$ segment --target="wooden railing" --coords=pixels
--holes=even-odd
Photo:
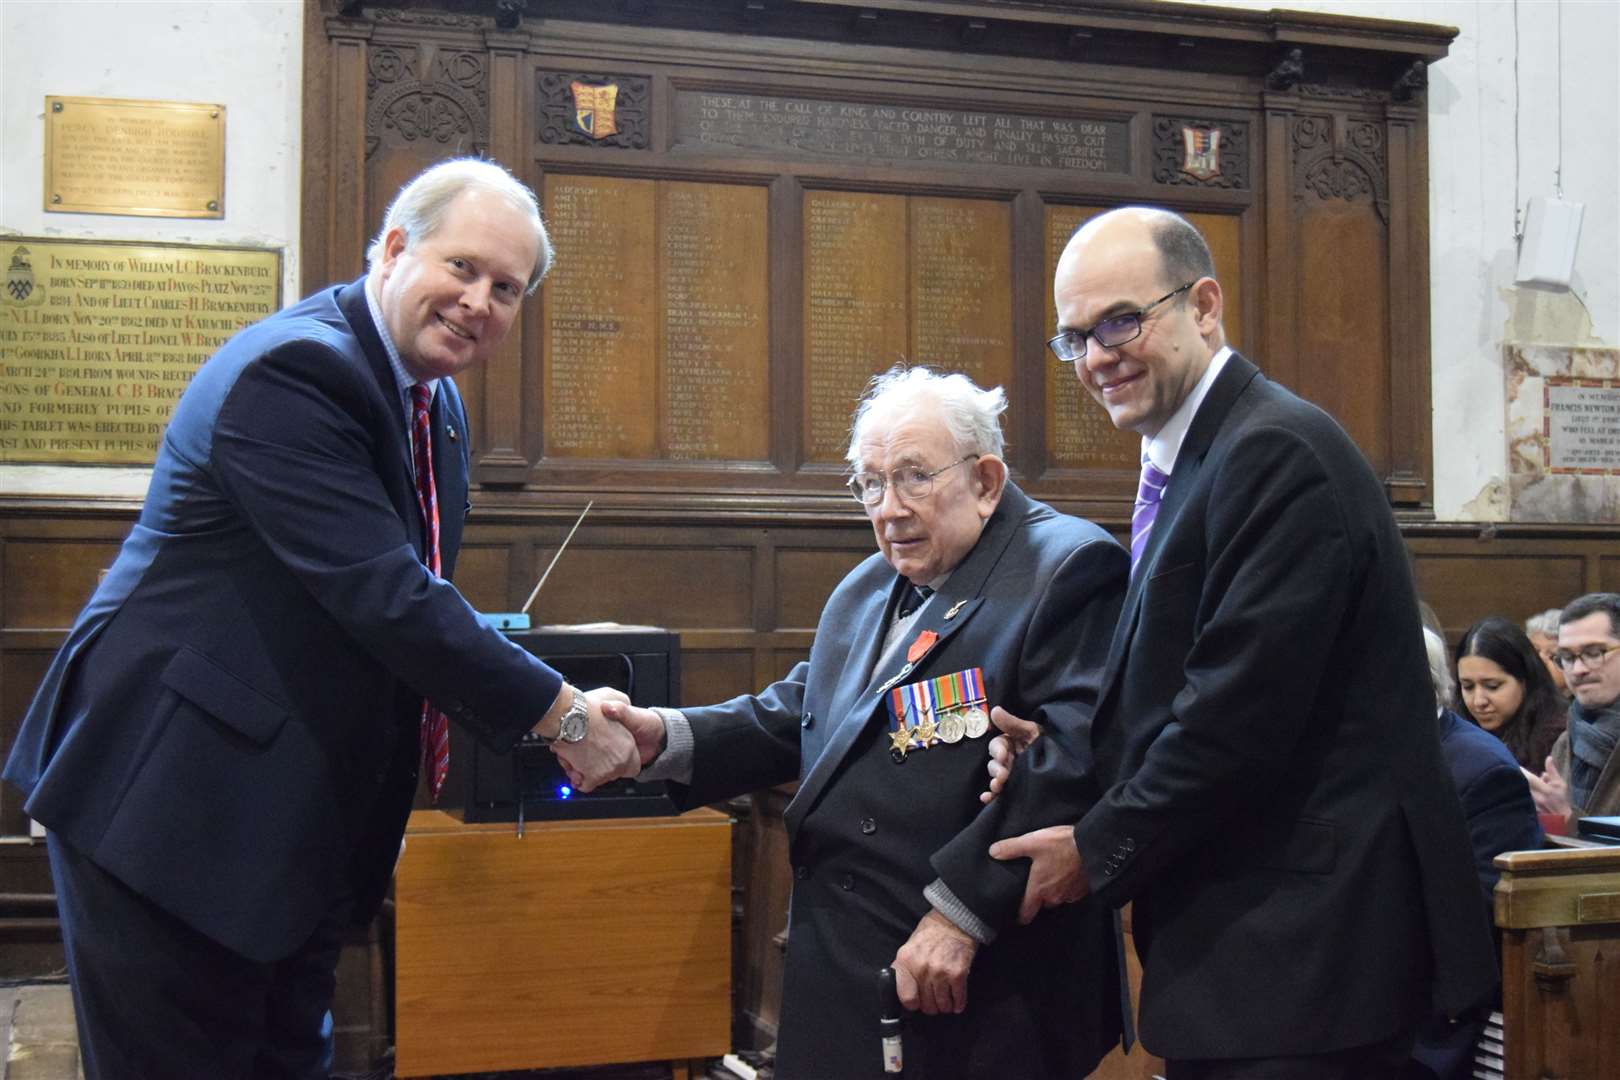
[[[1503,940],[1503,1001],[1506,1080],[1609,1080],[1620,1077],[1620,847],[1592,848],[1504,853],[1494,861],[1503,872],[1495,892],[1495,919]]]

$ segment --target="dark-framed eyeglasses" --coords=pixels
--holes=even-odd
[[[1610,645],[1590,644],[1578,650],[1557,649],[1552,657],[1560,667],[1567,671],[1572,669],[1577,660],[1583,661],[1589,670],[1594,670],[1605,662],[1610,654],[1620,650],[1620,644]]]
[[[1107,317],[1088,329],[1063,330],[1047,341],[1047,346],[1060,362],[1066,364],[1085,358],[1089,340],[1093,338],[1104,347],[1113,348],[1126,344],[1140,336],[1144,317],[1156,307],[1193,287],[1198,282],[1194,281],[1175,289],[1138,310]]]
[[[919,500],[928,496],[932,491],[937,477],[958,465],[979,458],[980,454],[969,454],[935,470],[929,471],[920,466],[908,465],[895,468],[887,474],[863,471],[853,474],[848,481],[848,487],[853,497],[864,506],[870,508],[882,503],[887,488],[892,485],[898,496],[906,500]]]

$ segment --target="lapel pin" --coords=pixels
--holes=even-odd
[[[447,435],[450,441],[454,442],[458,441],[458,436],[455,428],[451,425],[447,425]]]
[[[953,619],[965,605],[968,601],[964,599],[958,601],[950,607],[943,617],[947,621]]]

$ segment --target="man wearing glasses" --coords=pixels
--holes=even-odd
[[[1111,924],[1105,910],[1079,904],[1027,928],[1017,925],[1024,869],[989,859],[988,841],[1077,816],[1086,784],[1052,775],[1082,756],[1101,664],[1125,588],[1127,555],[1103,530],[1030,499],[1008,480],[999,416],[1007,404],[1002,389],[981,390],[962,375],[896,368],[877,379],[857,410],[848,454],[851,491],[871,522],[878,549],[838,584],[822,611],[808,660],[762,691],[710,707],[652,711],[615,705],[605,714],[629,726],[650,766],[642,776],[675,780],[676,799],[693,806],[798,779],[800,786],[785,814],[794,877],[775,1075],[782,1080],[840,1080],[883,1072],[877,971],[892,964],[908,1017],[903,1038],[904,1074],[932,1079],[1084,1076],[1119,1038],[1118,996],[1096,991],[1116,970]],[[1053,747],[1026,755],[1020,793],[985,807],[979,801],[992,707],[1039,720]],[[970,823],[986,837],[962,843]]]
[[[1378,479],[1333,419],[1267,379],[1225,342],[1222,293],[1205,240],[1186,220],[1163,210],[1124,207],[1089,221],[1067,243],[1053,283],[1060,331],[1049,345],[1117,426],[1142,436],[1143,470],[1133,521],[1131,584],[1105,669],[1089,740],[1102,797],[1074,821],[992,845],[992,855],[1032,865],[1022,915],[1089,896],[1113,907],[1132,901],[1133,937],[1143,964],[1139,1030],[1145,1047],[1166,1058],[1168,1080],[1296,1077],[1361,1079],[1397,1076],[1431,998],[1451,1016],[1487,998],[1495,981],[1492,945],[1461,809],[1439,751],[1431,686],[1406,552]]]
[[[1560,614],[1555,658],[1572,693],[1567,730],[1557,740],[1541,777],[1525,772],[1540,812],[1561,814],[1572,820],[1583,816],[1620,814],[1620,704],[1620,598],[1620,593],[1593,593],[1575,599]]]

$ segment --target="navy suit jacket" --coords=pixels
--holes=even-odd
[[[1438,748],[1433,697],[1407,554],[1381,486],[1351,440],[1325,413],[1271,382],[1235,353],[1215,380],[1186,435],[1113,640],[1093,729],[1098,774],[1107,789],[1074,830],[1095,898],[1117,906],[1132,901],[1134,939],[1143,962],[1141,1037],[1152,1052],[1173,1059],[1290,1056],[1379,1042],[1425,1017],[1431,989],[1441,1009],[1454,1014],[1487,997],[1494,982],[1487,913],[1474,876],[1463,815]]]
[[[494,748],[508,747],[537,720],[561,687],[557,674],[479,622],[457,591],[422,565],[424,529],[416,499],[403,404],[366,303],[363,280],[329,288],[237,334],[200,368],[170,418],[140,518],[51,665],[23,722],[3,775],[24,790],[28,813],[94,862],[193,927],[252,960],[271,961],[291,954],[335,901],[352,892],[359,917],[368,917],[386,887],[417,781],[420,703],[425,696]],[[434,395],[432,430],[444,576],[453,568],[467,509],[469,443],[465,411],[450,379]]]
[[[1464,808],[1478,879],[1489,904],[1500,873],[1493,864],[1496,856],[1506,851],[1535,850],[1544,846],[1544,836],[1529,789],[1514,756],[1499,739],[1449,710],[1442,710],[1438,722],[1442,752]],[[1439,1080],[1466,1080],[1473,1075],[1474,1048],[1485,1025],[1483,1018],[1470,1018],[1458,1023],[1438,1014],[1419,1032],[1411,1057]]]
[[[986,854],[990,841],[1074,818],[1084,785],[1069,782],[1074,762],[1043,737],[1021,758],[1008,795],[983,808],[987,736],[910,751],[901,763],[891,759],[886,689],[980,666],[990,703],[1036,721],[1069,744],[1084,744],[1103,655],[1123,593],[1129,557],[1101,528],[1055,512],[1009,485],[975,546],[918,615],[906,643],[932,632],[938,638],[911,662],[904,642],[885,658],[877,655],[898,593],[898,576],[879,554],[869,557],[841,582],[823,608],[809,659],[764,691],[710,707],[685,710],[695,737],[693,782],[673,788],[677,797],[696,805],[797,779],[801,786],[784,813],[794,877],[776,1071],[785,1080],[823,1080],[879,1075],[877,976],[931,908],[922,891],[937,876],[1000,936],[974,959],[964,1016],[909,1017],[905,1050],[908,1076],[1084,1076],[1118,1039],[1121,1013],[1111,988],[1115,959],[1109,912],[1083,903],[1049,914],[1025,928],[1015,925],[1028,862],[997,863]]]

